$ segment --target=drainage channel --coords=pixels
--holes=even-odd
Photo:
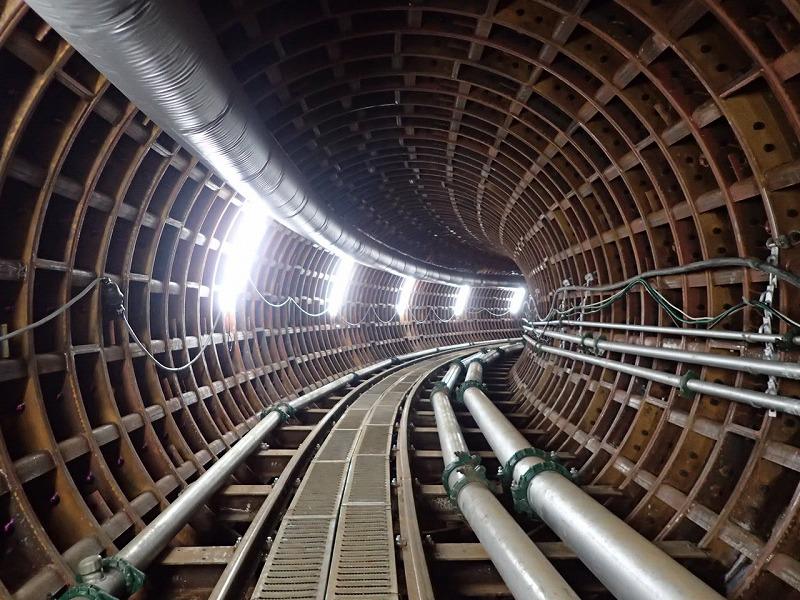
[[[392,436],[397,412],[409,392],[422,375],[453,356],[439,356],[396,371],[362,393],[347,409],[332,429],[309,466],[284,516],[255,587],[251,600],[284,599],[325,599],[346,600],[371,597],[395,598],[399,595],[394,549],[390,480],[390,467]]]

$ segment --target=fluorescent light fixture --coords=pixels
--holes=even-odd
[[[337,316],[344,302],[349,286],[355,263],[353,258],[345,255],[340,257],[334,274],[330,283],[327,301],[327,310],[330,316],[334,317]]]
[[[509,302],[509,310],[511,314],[516,315],[520,312],[523,306],[526,296],[527,290],[523,287],[515,288]]]
[[[469,285],[461,285],[458,290],[453,308],[454,314],[457,317],[462,315],[466,309],[467,303],[469,299],[471,288]]]
[[[246,287],[269,221],[269,213],[264,202],[259,199],[253,199],[245,202],[235,218],[236,222],[226,239],[224,250],[226,256],[221,282],[218,288],[218,299],[222,310],[229,313],[235,311],[237,300]]]
[[[407,276],[404,281],[401,287],[396,305],[396,311],[401,317],[408,308],[416,281],[414,277]]]

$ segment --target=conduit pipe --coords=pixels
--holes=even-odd
[[[526,495],[528,503],[542,521],[575,552],[578,557],[615,597],[624,600],[656,599],[661,600],[697,600],[722,599],[717,593],[561,474],[545,470],[529,479]],[[529,442],[482,391],[479,387],[469,387],[463,391],[463,401],[502,466],[507,464],[514,454],[530,447]],[[512,479],[515,484],[533,467],[545,462],[543,458],[528,456],[519,460],[513,469]],[[483,360],[469,363],[467,380],[482,381],[483,364],[491,361]]]
[[[30,0],[29,5],[145,114],[213,169],[245,199],[263,199],[274,217],[291,229],[324,247],[349,256],[363,264],[419,279],[488,287],[514,287],[525,284],[520,275],[483,276],[429,264],[382,245],[357,231],[347,230],[326,208],[264,125],[263,121],[241,88],[206,21],[195,4],[182,0]]]
[[[522,326],[526,331],[531,330],[535,327],[551,327],[570,326],[624,331],[629,332],[640,332],[678,336],[687,336],[698,338],[738,341],[749,343],[779,343],[785,340],[784,336],[777,334],[771,334],[715,330],[696,329],[673,327],[641,325],[622,323],[611,323],[591,321],[565,320],[554,320],[550,321],[529,321],[529,326]],[[793,344],[800,345],[800,336],[793,336],[791,339]]]
[[[283,422],[282,413],[269,410],[262,419],[210,467],[122,549],[113,558],[121,559],[140,570],[145,570],[192,517],[228,479],[244,460],[256,451],[265,437]],[[406,362],[441,352],[475,346],[513,341],[507,338],[476,343],[472,342],[432,348],[403,355],[381,361],[345,375],[287,403],[296,412],[356,381],[391,365]],[[123,596],[126,591],[126,583],[122,572],[115,568],[92,576],[91,584],[113,596]]]
[[[464,475],[456,469],[451,472],[447,482],[450,488],[463,485],[455,497],[458,507],[483,546],[513,596],[520,600],[577,600],[577,595],[525,533],[486,485],[485,481],[474,480],[463,483]],[[445,466],[470,453],[450,402],[450,394],[462,369],[460,362],[453,362],[431,397],[431,402]]]
[[[543,344],[524,334],[523,339],[536,351],[580,361],[674,387],[684,392],[693,392],[714,396],[764,409],[777,411],[800,416],[800,399],[733,387],[706,381],[695,376],[690,372],[682,376],[664,372],[559,348]]]
[[[757,375],[772,375],[778,377],[794,379],[800,379],[800,364],[790,362],[774,361],[736,356],[728,356],[705,352],[698,352],[674,349],[661,346],[650,346],[608,341],[598,338],[593,338],[589,335],[581,336],[563,333],[546,329],[535,328],[525,328],[538,336],[545,336],[552,339],[573,343],[585,348],[596,350],[607,351],[679,362],[683,362],[746,372]]]

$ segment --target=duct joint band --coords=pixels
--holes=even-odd
[[[699,375],[695,372],[689,369],[685,374],[681,376],[679,384],[679,392],[683,397],[690,398],[696,393],[692,391],[688,387],[689,381],[699,379]]]
[[[462,489],[471,483],[478,482],[488,487],[488,482],[485,472],[485,468],[481,463],[481,458],[477,455],[462,451],[457,451],[455,460],[446,465],[442,473],[442,482],[446,493],[453,505],[457,507],[457,499]],[[451,487],[449,481],[454,471],[463,476]]]
[[[513,481],[513,474],[517,464],[523,459],[527,457],[536,457],[545,460],[552,458],[551,454],[543,450],[531,447],[527,447],[517,451],[512,455],[500,469],[500,479],[504,490],[510,491]]]
[[[528,501],[528,489],[530,484],[535,477],[541,473],[549,471],[557,473],[572,481],[572,473],[564,466],[553,457],[547,457],[541,462],[531,466],[511,487],[511,493],[515,510],[520,513],[533,517],[538,517]]]
[[[458,386],[456,396],[456,404],[463,404],[464,402],[463,398],[464,394],[468,389],[473,388],[477,388],[485,394],[488,395],[488,389],[484,383],[480,381],[476,380],[465,380],[462,384]]]
[[[145,574],[124,559],[116,557],[107,557],[101,559],[101,568],[103,572],[114,570],[121,574],[124,582],[124,593],[125,597],[131,596],[143,588],[145,580]],[[60,596],[58,600],[66,600],[84,598],[91,600],[117,600],[115,597],[91,583],[83,581],[78,575],[78,585],[71,587]]]
[[[286,402],[279,402],[272,405],[267,409],[261,410],[261,419],[266,418],[270,413],[274,412],[279,413],[279,416],[281,423],[285,423],[290,419],[296,415],[296,410],[293,406]]]

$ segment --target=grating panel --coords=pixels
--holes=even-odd
[[[351,404],[350,410],[359,410],[368,409],[372,407],[381,397],[381,393],[372,393],[372,387],[371,392],[362,395],[355,401]]]
[[[371,424],[392,424],[394,421],[397,404],[394,403],[390,405],[380,405],[376,406],[370,417],[369,422]]]
[[[338,462],[312,462],[310,467],[287,513],[290,516],[335,516],[338,509],[342,487],[345,477],[347,462],[342,461]]]
[[[337,424],[337,428],[359,429],[368,411],[367,409],[359,410],[353,410],[351,407],[345,414]]]
[[[341,600],[350,600],[370,598],[392,598],[398,595],[395,570],[394,551],[391,535],[391,512],[389,506],[384,504],[372,505],[348,505],[343,508],[337,531],[334,562],[331,567],[331,576],[329,580],[327,598]]]
[[[291,599],[318,599],[323,597],[324,589],[320,584],[324,579],[330,564],[330,550],[336,522],[334,518],[320,519],[308,519],[284,518],[273,546],[255,588],[252,600]]]
[[[350,474],[348,478],[345,499],[346,503],[359,502],[376,502],[389,503],[388,475],[389,467],[389,460],[388,455],[357,455],[353,461]]]
[[[316,461],[339,461],[348,459],[353,449],[356,437],[359,430],[353,429],[334,429],[330,433],[327,439],[323,444],[316,457]]]
[[[360,454],[379,454],[384,455],[389,452],[389,445],[391,441],[392,426],[388,425],[368,425],[363,428],[364,432],[359,443],[357,453]]]

